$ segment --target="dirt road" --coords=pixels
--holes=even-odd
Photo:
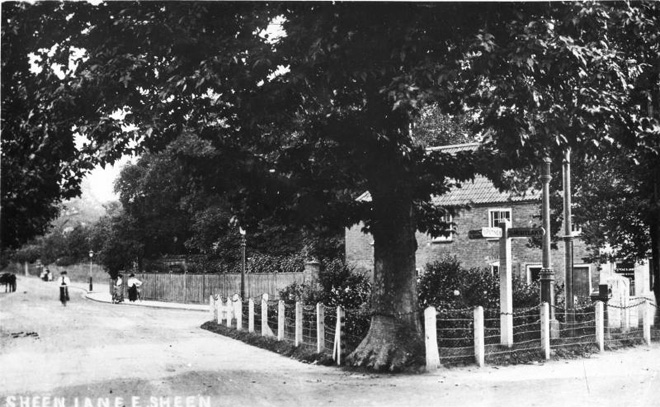
[[[419,375],[362,374],[334,368],[308,365],[199,329],[209,314],[201,312],[133,307],[92,302],[82,298],[82,289],[71,291],[72,300],[66,308],[57,301],[57,286],[34,278],[20,277],[18,283],[18,292],[9,294],[0,293],[0,407],[70,407],[161,406],[166,407],[247,406],[493,406],[660,406],[660,345],[608,353],[587,359],[508,367],[460,368]]]

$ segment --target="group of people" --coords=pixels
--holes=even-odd
[[[128,293],[129,301],[134,302],[140,300],[140,292],[139,288],[142,284],[142,282],[136,278],[134,273],[131,273],[127,281]],[[123,282],[122,275],[120,274],[116,278],[113,293],[113,303],[120,303],[124,301],[123,286]]]
[[[60,296],[59,297],[63,307],[70,299],[68,289],[71,283],[66,270],[63,270],[58,280]],[[140,299],[140,292],[139,288],[143,283],[135,277],[134,273],[131,273],[127,281],[129,301],[133,302]],[[121,274],[119,274],[115,282],[113,293],[113,303],[119,303],[124,301],[123,294],[123,282]],[[47,275],[45,278],[42,274],[41,278],[45,281],[49,281]]]

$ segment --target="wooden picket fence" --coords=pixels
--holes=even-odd
[[[207,303],[210,295],[220,295],[224,297],[230,297],[236,294],[240,294],[240,284],[241,278],[240,274],[170,274],[148,273],[136,273],[136,277],[142,282],[140,295],[142,300],[152,300],[169,302],[202,304]],[[246,273],[245,278],[245,285],[246,297],[260,297],[265,293],[274,298],[279,297],[279,291],[295,282],[300,284],[312,281],[313,273],[306,270],[305,272],[293,273]],[[127,299],[126,285],[127,275],[124,275],[124,295]],[[109,285],[113,287],[113,281]]]

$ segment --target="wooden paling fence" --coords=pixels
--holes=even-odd
[[[142,282],[140,294],[141,299],[183,303],[195,303],[199,304],[208,303],[210,294],[230,297],[240,293],[241,274],[170,274],[148,273],[136,273],[136,277]],[[272,297],[279,297],[279,291],[293,283],[311,282],[314,274],[308,270],[304,272],[294,273],[246,273],[245,278],[245,285],[246,297],[259,297],[265,293]],[[124,282],[125,298],[127,296],[125,284],[128,276],[124,275]]]

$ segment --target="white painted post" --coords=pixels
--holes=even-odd
[[[210,315],[213,321],[214,319],[215,321],[215,303],[214,296],[212,295],[210,295],[209,302]]]
[[[267,299],[263,298],[262,297],[261,306],[261,335],[264,336],[268,336],[269,329],[268,326],[268,306]]]
[[[218,320],[218,325],[222,325],[222,307],[223,309],[222,302],[222,297],[218,297],[215,301],[215,313],[217,314]]]
[[[426,370],[430,372],[438,369],[440,365],[439,353],[437,339],[437,325],[436,320],[437,312],[435,307],[427,307],[424,312],[425,350],[426,348]]]
[[[249,298],[248,303],[248,332],[253,333],[254,331],[254,302],[252,298]]]
[[[29,276],[29,266],[27,261],[25,261],[24,264],[24,272],[25,276]]]
[[[231,300],[228,296],[225,307],[226,313],[226,327],[231,328],[232,323],[233,305]]]
[[[295,305],[295,332],[294,345],[296,346],[300,345],[303,341],[303,311],[302,304],[298,300]]]
[[[647,345],[651,345],[651,305],[648,299],[644,299],[646,300],[640,305],[642,315],[643,323],[643,332],[644,340]]]
[[[325,315],[325,306],[321,303],[316,303],[316,314],[317,318],[316,322],[317,342],[317,353],[321,353],[325,348],[325,321],[324,323]]]
[[[333,359],[336,361],[337,365],[341,365],[342,331],[344,324],[344,313],[342,308],[339,305],[336,310],[337,315],[336,322],[336,326],[334,342],[333,351]]]
[[[475,361],[479,367],[483,367],[485,364],[485,345],[484,322],[484,314],[483,307],[477,306],[474,310],[474,341]]]
[[[605,332],[604,329],[605,325],[604,320],[604,303],[598,300],[595,304],[595,319],[596,331],[595,333],[597,345],[600,352],[604,352],[604,336]]]
[[[502,230],[502,235],[500,239],[500,255],[499,253],[500,261],[499,267],[500,281],[500,317],[501,345],[512,347],[513,343],[513,328],[512,285],[512,272],[511,265],[512,261],[511,248],[511,240],[508,235],[509,221],[505,219],[499,223]]]
[[[544,352],[544,356],[546,360],[550,360],[550,339],[551,335],[550,328],[550,308],[548,303],[544,302],[541,306],[541,336],[542,348]]]
[[[237,330],[240,331],[243,329],[242,322],[242,313],[243,307],[242,302],[242,298],[238,297],[237,304],[235,301],[234,307],[236,320]]]
[[[280,300],[278,303],[278,333],[277,337],[278,341],[283,341],[285,336],[285,305],[284,301]]]

